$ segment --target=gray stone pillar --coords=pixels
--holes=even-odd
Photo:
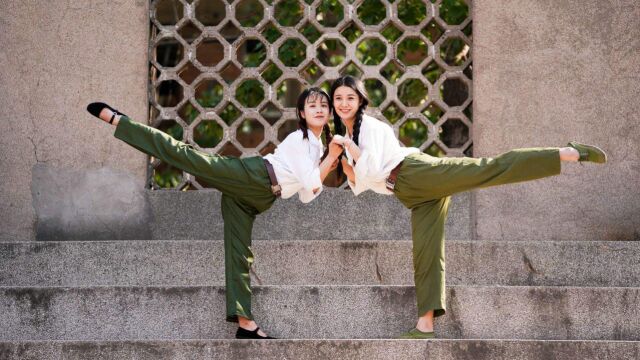
[[[35,238],[36,220],[32,200],[32,168],[37,164],[49,167],[72,167],[76,169],[96,169],[106,167],[131,173],[144,180],[146,165],[145,156],[120,144],[112,136],[113,129],[93,118],[85,111],[86,103],[99,100],[111,103],[136,118],[147,119],[147,97],[148,1],[67,1],[57,0],[46,2],[0,0],[0,86],[3,90],[0,99],[0,174],[0,240],[30,240]],[[115,183],[100,186],[119,186]]]
[[[570,139],[599,145],[609,153],[610,163],[605,166],[571,164],[563,167],[563,175],[551,179],[481,191],[476,194],[477,235],[478,239],[533,240],[543,239],[586,240],[640,240],[640,152],[638,148],[640,136],[640,55],[640,4],[635,0],[600,1],[596,0],[573,1],[533,0],[500,1],[476,0],[474,4],[474,148],[476,156],[490,156],[512,148],[536,146],[564,146]]]

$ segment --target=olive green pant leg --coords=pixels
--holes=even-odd
[[[411,213],[413,248],[414,279],[415,283],[418,309],[418,317],[422,316],[430,310],[434,310],[434,316],[440,316],[445,314],[446,305],[445,282],[445,222],[451,197],[446,197],[423,204],[412,209]]]
[[[253,320],[251,309],[250,269],[254,259],[251,247],[251,236],[253,223],[257,212],[233,197],[223,194],[221,204],[222,214],[224,221],[225,274],[226,294],[226,321],[237,322],[238,315]]]
[[[475,189],[532,180],[559,174],[561,170],[559,148],[530,148],[513,150],[494,157],[476,158],[463,157],[455,158],[438,158],[422,153],[407,156],[398,175],[396,186],[398,197],[407,207],[412,208],[424,202],[438,199],[458,193]]]
[[[210,154],[196,150],[192,146],[176,140],[162,131],[133,121],[123,116],[116,128],[115,137],[143,152],[191,174],[202,178],[223,193],[221,204],[224,223],[225,273],[227,305],[227,321],[237,321],[237,315],[252,319],[251,308],[251,294],[249,272],[253,259],[251,248],[251,236],[253,223],[256,215],[270,208],[276,198],[271,191],[269,177],[261,156],[241,159]]]
[[[157,129],[134,121],[124,115],[118,123],[114,136],[137,149],[166,163],[193,175],[204,179],[211,185],[222,192],[229,191],[240,194],[246,192],[242,175],[246,172],[240,159],[211,154],[194,149],[191,145],[176,140],[169,135]]]
[[[438,158],[422,153],[407,156],[398,175],[395,191],[395,195],[404,205],[412,210],[412,232],[414,255],[415,282],[419,316],[423,315],[430,310],[434,310],[434,317],[445,314],[445,300],[444,231],[450,195],[469,190],[536,179],[559,174],[561,168],[558,148],[532,148],[515,150],[490,158]]]

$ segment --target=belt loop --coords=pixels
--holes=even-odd
[[[263,158],[265,166],[267,170],[271,185],[271,190],[273,194],[277,197],[280,197],[282,189],[280,185],[278,184],[272,164],[265,159]]]

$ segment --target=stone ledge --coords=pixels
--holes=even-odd
[[[39,164],[33,167],[32,189],[33,205],[37,217],[36,239],[43,241],[81,240],[200,239],[223,239],[223,227],[220,205],[221,193],[215,190],[189,191],[155,191],[145,190],[142,183],[130,174],[105,168],[94,170],[74,170]],[[410,213],[395,197],[376,194],[369,191],[356,197],[350,190],[327,188],[317,199],[308,204],[301,203],[296,196],[286,200],[278,199],[272,208],[257,217],[253,231],[254,239],[304,240],[315,239],[359,240],[394,240],[411,238]],[[472,239],[471,193],[454,196],[446,225],[449,238]]]
[[[40,288],[0,287],[0,306],[3,310],[3,325],[0,329],[0,340],[107,340],[228,338],[234,335],[235,324],[225,322],[225,291],[223,287],[100,287],[78,288]],[[448,314],[436,320],[436,330],[440,338],[488,339],[589,340],[640,340],[640,288],[597,288],[452,286],[447,289]],[[415,288],[407,286],[254,286],[253,310],[257,321],[274,336],[282,338],[327,338],[331,339],[370,338],[393,338],[416,324]]]
[[[160,286],[167,286],[224,285],[224,253],[222,241],[185,240],[173,241],[133,241],[33,242],[0,243],[0,286]],[[447,270],[447,283],[451,285],[527,285],[550,286],[640,286],[640,269],[637,265],[640,254],[640,242],[615,242],[569,241],[565,242],[527,241],[464,241],[448,240],[446,244]],[[412,254],[412,241],[270,241],[254,241],[253,249],[255,256],[253,285],[360,285],[413,285]]]
[[[275,202],[272,208],[257,217],[253,231],[253,237],[257,240],[313,240],[322,239],[345,240],[396,240],[411,239],[410,212],[394,197],[367,192],[355,197],[350,190],[332,189],[325,189],[317,199],[308,204],[301,203],[295,196],[285,200],[280,199]],[[153,239],[222,239],[223,233],[220,210],[220,193],[216,191],[183,192],[169,191],[148,191],[153,220],[150,226]],[[450,209],[446,230],[448,238],[468,239],[472,238],[471,225],[471,193],[464,193],[454,197]]]
[[[264,359],[294,359],[305,360],[328,359],[361,359],[365,360],[412,359],[432,358],[443,360],[492,360],[496,359],[525,360],[551,359],[560,360],[589,359],[606,359],[611,360],[640,358],[640,342],[618,341],[563,341],[507,340],[439,340],[426,341],[418,340],[285,340],[263,341],[237,340],[186,340],[99,342],[59,341],[35,342],[31,341],[11,342],[0,342],[0,357],[7,360],[38,359],[44,360],[64,358],[68,360],[83,359],[129,359],[148,360],[171,359],[211,360]]]

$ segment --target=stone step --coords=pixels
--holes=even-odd
[[[0,358],[8,360],[38,359],[43,360],[55,359],[78,360],[90,359],[94,360],[113,359],[157,360],[161,359],[184,360],[290,359],[305,360],[328,359],[359,359],[374,360],[430,358],[444,360],[491,360],[498,359],[521,360],[553,359],[557,360],[596,359],[620,360],[640,358],[640,341],[560,341],[538,340],[432,340],[428,341],[414,340],[285,340],[263,341],[236,340],[155,340],[154,341],[94,342],[68,341],[18,342],[0,342]]]
[[[185,240],[181,241],[132,241],[30,242],[0,243],[0,286],[195,286],[224,284],[224,263],[222,241]],[[521,285],[544,286],[640,286],[640,242],[606,241],[515,241],[458,241],[448,240],[446,246],[448,285]],[[254,285],[413,285],[411,241],[254,241],[255,265],[254,263]]]
[[[126,287],[42,288],[0,287],[0,308],[2,312],[1,340],[111,340],[231,338],[234,334],[235,324],[225,323],[225,287]],[[640,340],[640,288],[521,287],[453,286],[448,288],[448,314],[436,320],[436,330],[440,338],[487,339],[590,340]],[[416,324],[415,288],[409,286],[260,286],[254,288],[253,311],[259,324],[274,336],[287,339],[308,338],[348,339],[393,338]]]

